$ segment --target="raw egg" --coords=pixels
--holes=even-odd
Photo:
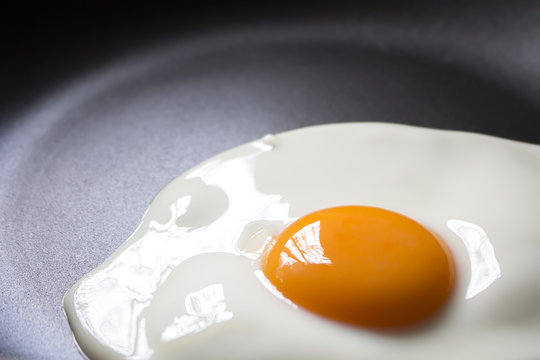
[[[124,244],[101,265],[77,282],[65,295],[63,306],[80,351],[91,359],[329,359],[374,358],[425,359],[540,358],[540,288],[536,282],[540,274],[540,229],[537,222],[540,211],[540,146],[476,134],[380,123],[351,123],[316,126],[268,136],[215,156],[176,178],[155,197],[137,229]]]

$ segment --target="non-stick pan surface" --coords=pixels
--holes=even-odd
[[[73,13],[41,20],[21,37],[22,44],[7,47],[11,52],[4,56],[0,130],[0,359],[76,359],[80,357],[61,309],[62,295],[73,283],[101,262],[131,234],[153,196],[174,177],[212,155],[261,136],[313,124],[358,121],[381,121],[478,132],[540,144],[540,2],[489,2],[484,4],[395,6],[345,5],[312,8],[296,6],[290,12],[277,6],[220,8],[209,11],[197,6],[162,11],[153,9],[146,19],[144,10],[125,16]],[[35,16],[18,27],[29,25]]]

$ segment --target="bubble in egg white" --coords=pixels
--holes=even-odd
[[[540,209],[540,146],[475,134],[427,129],[392,124],[351,123],[318,126],[267,136],[214,157],[175,179],[156,196],[133,235],[105,262],[74,285],[64,297],[64,308],[78,344],[88,358],[185,359],[330,359],[375,358],[427,359],[540,358],[540,288],[537,282],[539,275],[540,229],[537,224]],[[315,210],[340,205],[362,205],[379,207],[398,212],[415,220],[444,239],[454,254],[458,273],[455,294],[442,316],[423,328],[397,333],[382,333],[340,324],[315,315],[296,306],[273,289],[260,270],[260,257],[265,245],[295,219]]]

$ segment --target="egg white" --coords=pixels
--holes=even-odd
[[[85,355],[92,359],[179,359],[354,359],[386,358],[419,359],[540,358],[540,295],[539,276],[540,228],[537,223],[540,212],[540,146],[475,134],[378,123],[350,123],[309,127],[267,137],[220,154],[176,178],[156,196],[133,235],[105,262],[74,285],[64,296],[64,308],[77,342]],[[297,218],[318,209],[340,205],[363,205],[380,207],[401,213],[419,222],[445,240],[453,252],[458,272],[455,293],[444,313],[422,328],[394,333],[382,333],[340,324],[305,311],[279,295],[266,280],[260,269],[259,258],[266,243]]]

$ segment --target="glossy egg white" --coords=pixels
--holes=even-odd
[[[64,309],[75,338],[83,353],[91,359],[358,359],[385,358],[418,359],[540,358],[540,260],[540,146],[483,135],[379,123],[349,123],[315,126],[268,136],[214,157],[176,178],[156,196],[135,232],[111,257],[73,286],[64,297]],[[419,222],[445,240],[456,259],[457,283],[453,296],[443,313],[429,324],[419,329],[389,333],[343,325],[297,307],[274,290],[260,270],[260,257],[265,245],[296,218],[316,210],[339,205],[367,205],[396,211]]]

